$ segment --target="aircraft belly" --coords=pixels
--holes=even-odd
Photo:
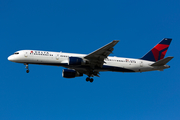
[[[136,72],[133,70],[121,67],[111,66],[103,65],[103,66],[100,70],[104,71],[108,71],[121,72]]]

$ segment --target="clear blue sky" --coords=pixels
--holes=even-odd
[[[113,0],[109,1],[105,0],[92,0],[88,1],[80,0],[56,0],[52,1],[44,0],[0,0],[0,41],[1,45],[0,80],[0,120],[92,120],[148,120],[180,120],[180,78],[179,74],[180,68],[179,62],[180,58],[180,6],[180,0],[141,0],[137,1],[131,0]],[[30,65],[30,73],[27,75],[24,65],[8,61],[7,57],[18,50],[28,49],[57,51],[77,53],[83,53],[87,54],[110,42],[115,39],[120,41],[115,47],[113,56],[136,58],[140,58],[156,44],[165,37],[173,39],[166,56],[174,56],[174,59],[167,64],[172,67],[161,72],[157,71],[142,73],[123,73],[109,72],[101,73],[101,78],[95,77],[95,82],[91,83],[85,81],[86,76],[73,79],[68,79],[62,78],[62,67]]]

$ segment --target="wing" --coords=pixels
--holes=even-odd
[[[102,67],[104,62],[104,59],[108,57],[106,56],[110,56],[108,55],[111,54],[114,49],[113,47],[119,42],[119,40],[115,40],[106,45],[91,53],[84,57],[84,58],[89,60],[91,67],[96,67],[94,66]]]

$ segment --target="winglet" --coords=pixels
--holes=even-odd
[[[163,59],[162,59],[152,64],[151,66],[162,66],[169,62],[172,58],[175,58],[173,57],[168,57]]]

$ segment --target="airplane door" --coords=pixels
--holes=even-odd
[[[143,61],[140,62],[140,67],[143,67]]]
[[[25,52],[24,56],[27,57],[28,57],[28,52]]]
[[[57,54],[56,59],[57,60],[59,60],[60,54]]]
[[[60,55],[62,52],[58,53],[56,56],[56,60],[59,60],[60,56]]]

